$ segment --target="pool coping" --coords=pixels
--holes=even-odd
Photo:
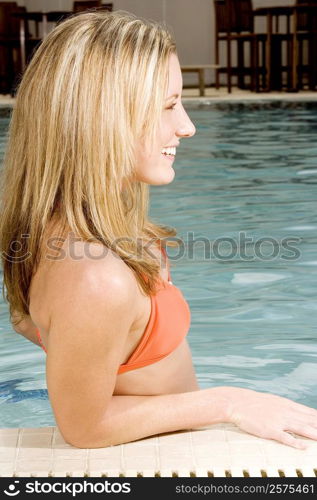
[[[242,431],[233,424],[217,424],[211,426],[153,436],[129,443],[104,448],[88,449],[75,448],[65,442],[57,427],[25,428],[14,428],[0,429],[0,477],[149,477],[317,477],[317,441],[303,438],[308,444],[307,450],[300,450],[284,445],[272,440],[262,439]]]
[[[195,91],[195,89],[184,89],[184,93],[182,97],[182,102],[204,103],[231,102],[272,101],[307,102],[317,102],[317,91],[312,91],[286,92],[254,93],[256,92],[243,91],[236,89],[230,94],[226,92],[222,89],[218,91],[212,88],[208,88],[205,96],[188,95],[188,91]],[[14,106],[15,100],[16,99],[5,95],[0,95],[0,107],[2,108]]]
[[[182,101],[195,103],[200,102],[204,103],[211,102],[234,102],[269,101],[278,101],[301,102],[317,102],[317,92],[304,92],[302,93],[239,93],[233,94],[215,95],[211,95],[203,97],[187,96],[182,97]]]

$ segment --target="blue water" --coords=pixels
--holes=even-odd
[[[197,128],[196,137],[182,140],[174,166],[176,175],[172,185],[151,187],[151,214],[153,219],[176,228],[183,243],[181,256],[174,250],[169,250],[173,282],[181,288],[191,308],[192,322],[188,337],[200,386],[232,385],[278,394],[317,408],[317,253],[317,147],[316,143],[317,121],[317,104],[298,103],[290,108],[284,103],[252,104],[227,104],[194,106],[187,103],[186,107]],[[47,396],[45,377],[45,355],[40,348],[14,333],[9,323],[7,306],[0,301],[0,427],[30,427],[56,425]],[[0,118],[0,127],[4,135],[8,122],[8,118]],[[244,246],[243,238],[250,238]],[[196,243],[190,244],[190,236]],[[6,140],[1,139],[1,148]]]

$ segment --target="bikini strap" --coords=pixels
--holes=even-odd
[[[36,330],[36,334],[38,338],[40,344],[42,348],[45,352],[47,352],[45,347],[42,341],[39,329],[37,327]]]

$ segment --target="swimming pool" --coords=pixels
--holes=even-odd
[[[289,102],[248,103],[184,104],[197,128],[196,137],[182,141],[174,166],[176,173],[175,181],[168,186],[152,187],[151,214],[155,220],[176,227],[184,242],[182,259],[174,250],[169,250],[173,280],[182,290],[191,307],[192,323],[188,337],[200,386],[233,385],[278,394],[317,408],[317,305],[316,301],[317,289],[317,195],[317,103]],[[45,355],[42,350],[13,332],[9,323],[7,306],[0,300],[0,427],[35,427],[56,425],[47,396],[45,377]],[[8,119],[2,109],[0,146],[3,150]]]

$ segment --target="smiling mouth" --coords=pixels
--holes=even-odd
[[[170,154],[162,153],[162,156],[170,162],[173,162],[175,158],[175,155]]]
[[[164,156],[172,158],[174,158],[176,154],[176,146],[172,147],[163,148],[161,152]]]

